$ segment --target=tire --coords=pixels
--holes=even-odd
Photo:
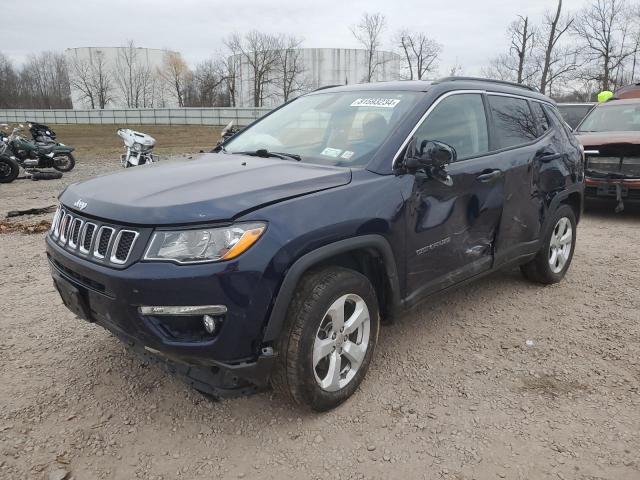
[[[62,153],[54,155],[54,163],[53,168],[61,172],[68,172],[72,170],[75,166],[75,160],[74,156],[70,153]],[[67,157],[66,165],[57,165],[55,161],[55,157]]]
[[[10,158],[6,157],[0,157],[0,183],[11,183],[18,177],[19,173],[19,167],[18,163]]]
[[[62,173],[58,172],[48,171],[45,172],[41,171],[36,171],[31,173],[31,178],[33,181],[42,180],[50,180],[59,179],[62,177]]]
[[[542,247],[534,259],[520,267],[524,277],[533,282],[545,284],[553,284],[561,281],[570,267],[574,252],[577,233],[575,214],[572,208],[567,205],[561,205],[556,212],[550,222],[550,226],[543,239]]]
[[[271,378],[271,383],[275,390],[295,403],[307,406],[316,411],[326,411],[340,405],[354,393],[366,374],[377,342],[380,322],[377,299],[374,288],[366,277],[355,271],[339,267],[328,267],[306,273],[298,285],[288,310],[285,325],[278,344],[278,359]],[[329,314],[343,311],[345,332],[349,326],[359,325],[351,334],[343,334]],[[358,367],[354,367],[355,361],[359,361]]]

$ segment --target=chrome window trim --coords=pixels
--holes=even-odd
[[[94,241],[93,256],[99,259],[104,259],[108,254],[109,250],[109,246],[111,242],[115,229],[111,227],[107,226],[102,226],[98,231],[97,241]],[[101,255],[98,250],[100,244],[100,240],[103,230],[110,230],[111,232],[109,238],[109,240],[105,254],[106,255]]]
[[[81,218],[77,217],[75,217],[71,223],[70,232],[68,239],[68,246],[74,249],[77,248],[78,244],[73,241],[74,233],[76,224],[79,222],[80,223],[78,235],[78,240],[80,240],[84,224],[84,222]]]
[[[116,236],[116,237],[111,248],[111,254],[109,259],[111,263],[122,265],[127,262],[136,242],[140,232],[126,229],[121,229]],[[135,234],[126,257],[124,260],[120,260],[115,257],[119,243],[124,232]]]
[[[96,224],[87,221],[84,225],[81,236],[79,240],[79,250],[81,253],[88,254],[91,249],[91,244],[93,244],[95,237],[95,233],[99,230]],[[93,225],[94,230],[89,249],[84,249],[84,242],[86,238],[87,230],[90,225]]]

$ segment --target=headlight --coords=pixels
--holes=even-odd
[[[133,148],[133,150],[137,152],[141,152],[142,150],[142,145],[139,143],[134,143]]]
[[[171,231],[156,231],[153,235],[144,257],[145,260],[157,260],[174,261],[180,263],[196,263],[229,260],[238,256],[250,248],[260,237],[266,229],[266,224],[259,222],[253,223],[242,223],[219,228]]]

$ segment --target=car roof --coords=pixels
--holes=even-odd
[[[493,92],[504,93],[521,96],[524,96],[556,104],[552,100],[534,90],[533,88],[515,83],[497,80],[471,77],[446,77],[441,79],[431,80],[408,80],[377,82],[343,85],[323,87],[311,93],[369,91],[409,91],[426,92],[437,86],[452,86],[451,90],[473,89],[474,90],[489,90]]]
[[[628,99],[615,99],[602,103],[600,103],[596,106],[599,108],[605,108],[610,106],[621,105],[640,105],[640,98],[630,98]]]

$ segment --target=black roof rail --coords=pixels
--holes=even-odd
[[[498,84],[508,86],[526,89],[533,92],[539,91],[533,87],[513,82],[501,80],[485,78],[476,77],[456,76],[450,76],[438,79],[433,82],[435,84],[443,82],[452,81],[473,81],[486,82]]]
[[[343,86],[344,85],[338,84],[334,84],[336,85],[328,85],[319,87],[312,91],[314,92],[326,89]]]

